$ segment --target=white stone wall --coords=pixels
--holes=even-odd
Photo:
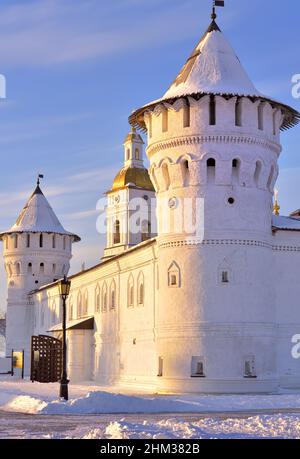
[[[156,364],[155,341],[156,279],[155,271],[156,267],[156,260],[155,241],[149,241],[123,255],[114,260],[110,260],[90,270],[71,277],[71,290],[68,302],[68,321],[80,318],[94,316],[95,324],[94,334],[87,330],[74,330],[68,332],[68,358],[69,374],[72,380],[86,380],[88,376],[104,384],[115,384],[121,382],[125,384],[149,385],[155,383],[157,369]],[[41,289],[33,296],[35,315],[35,323],[34,334],[48,334],[51,327],[61,322],[61,309],[57,286]],[[142,283],[144,287],[142,302],[140,302],[140,289]],[[133,301],[131,302],[129,288],[133,286]]]

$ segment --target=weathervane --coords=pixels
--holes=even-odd
[[[225,0],[213,0],[212,13],[211,17],[214,21],[217,17],[216,10],[216,7],[225,7]]]
[[[38,174],[37,180],[37,184],[39,187],[40,183],[40,179],[43,179],[44,177],[44,175],[42,174]]]

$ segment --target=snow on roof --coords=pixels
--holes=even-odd
[[[283,216],[279,216],[273,215],[272,224],[273,228],[276,230],[283,230],[300,231],[300,219],[298,218],[289,217]]]
[[[227,94],[245,96],[263,96],[255,87],[248,76],[235,52],[215,22],[213,21],[205,34],[201,39],[184,65],[173,83],[162,98],[166,99],[188,95],[196,93]]]
[[[38,185],[37,186],[33,193],[30,197],[20,214],[15,224],[7,231],[0,233],[0,237],[6,234],[27,232],[34,233],[46,232],[73,236],[75,241],[81,240],[78,236],[65,230],[59,221],[53,210]]]
[[[269,97],[264,95],[257,90],[244,69],[234,50],[214,20],[213,20],[205,33],[180,71],[176,78],[162,98],[158,99],[147,104],[132,113],[129,118],[129,122],[133,126],[146,130],[143,114],[149,109],[162,102],[172,103],[177,98],[188,96],[192,96],[197,97],[208,94],[226,96],[234,96],[259,98],[281,107],[284,114],[283,124],[281,129],[287,129],[293,126],[299,122],[300,115],[296,110]]]

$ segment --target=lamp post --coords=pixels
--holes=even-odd
[[[64,278],[58,282],[59,293],[62,300],[63,312],[62,316],[63,342],[63,352],[62,373],[60,383],[60,397],[68,401],[68,385],[69,381],[67,377],[67,357],[66,334],[66,301],[70,291],[70,287],[71,283],[65,275]]]

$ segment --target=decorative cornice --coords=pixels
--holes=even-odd
[[[280,145],[274,142],[265,139],[261,139],[253,136],[233,135],[221,135],[201,135],[195,136],[195,135],[179,137],[168,139],[164,141],[160,141],[152,144],[146,149],[148,157],[150,157],[157,152],[162,150],[166,150],[172,148],[177,148],[182,146],[193,145],[197,145],[207,143],[222,143],[257,145],[269,149],[273,151],[279,156],[282,149]]]
[[[185,240],[178,240],[162,242],[158,242],[159,248],[172,248],[188,246],[213,245],[211,246],[220,245],[228,245],[251,246],[271,249],[274,251],[279,251],[300,252],[300,246],[276,245],[263,241],[251,240],[227,239],[210,239],[199,241],[199,239],[187,239]]]

